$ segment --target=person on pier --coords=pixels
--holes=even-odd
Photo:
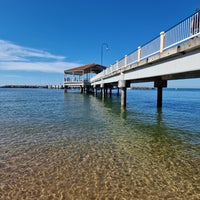
[[[193,15],[192,20],[190,26],[190,32],[192,35],[196,34],[200,32],[200,10],[198,9],[196,9],[196,13]]]

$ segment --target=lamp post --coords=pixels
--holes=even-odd
[[[103,52],[104,46],[107,51],[109,50],[108,45],[107,43],[102,43],[101,48],[101,66],[103,66]]]

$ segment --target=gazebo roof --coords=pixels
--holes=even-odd
[[[71,74],[78,75],[82,75],[84,71],[84,74],[91,73],[96,73],[96,74],[101,72],[102,70],[107,68],[106,66],[102,66],[98,64],[94,63],[90,64],[89,64],[82,66],[81,66],[74,68],[69,69],[64,71],[65,74]]]

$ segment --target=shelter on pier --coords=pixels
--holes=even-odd
[[[64,73],[64,85],[65,89],[70,88],[81,88],[81,92],[85,91],[86,93],[90,88],[91,84],[90,83],[90,78],[101,72],[108,67],[104,66],[94,63],[91,64],[89,64],[73,68],[65,70]]]

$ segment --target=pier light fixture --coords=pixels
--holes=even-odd
[[[108,52],[109,48],[107,43],[102,43],[101,48],[101,66],[103,66],[103,51],[105,47],[106,52],[107,50]]]

